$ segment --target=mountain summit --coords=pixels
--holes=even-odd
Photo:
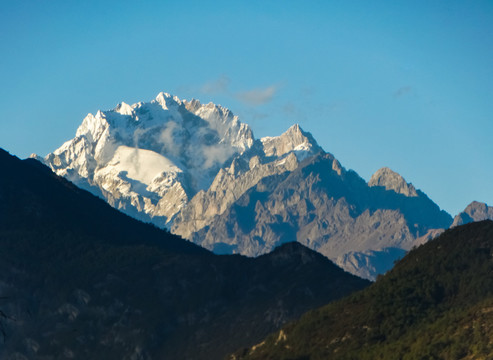
[[[286,242],[297,241],[323,254],[348,271],[370,279],[390,268],[395,260],[415,245],[425,241],[438,229],[448,228],[453,219],[425,195],[392,170],[383,168],[376,172],[368,184],[354,171],[345,169],[333,155],[324,151],[311,134],[296,124],[279,136],[255,139],[250,128],[228,109],[211,103],[204,105],[196,100],[186,101],[166,93],[160,93],[152,102],[132,104],[121,103],[112,110],[89,114],[78,129],[75,137],[41,160],[54,171],[104,199],[114,207],[136,218],[153,223],[217,253],[225,254],[238,253],[250,256],[259,256]]]
[[[415,187],[411,184],[406,182],[404,178],[401,175],[386,167],[383,167],[375,172],[372,176],[368,184],[370,186],[383,186],[386,190],[391,190],[409,197],[414,197],[418,196]]]
[[[162,228],[199,190],[207,189],[218,171],[235,156],[250,148],[254,141],[252,132],[248,125],[242,123],[227,109],[211,103],[204,105],[196,100],[184,101],[161,91],[154,100],[148,103],[141,102],[131,105],[122,102],[115,109],[108,111],[98,111],[96,115],[88,114],[78,129],[75,137],[47,156],[43,161],[58,174],[66,177],[79,186],[103,197],[113,206],[137,218],[153,222]]]
[[[265,137],[261,139],[265,155],[268,156],[275,156],[279,157],[293,151],[301,161],[310,154],[312,154],[322,150],[310,133],[304,132],[298,124],[295,124],[288,129],[285,133],[277,137]]]

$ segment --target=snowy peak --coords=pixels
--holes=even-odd
[[[182,102],[179,98],[168,93],[162,92],[160,92],[156,97],[154,101],[152,102],[155,102],[159,104],[165,110],[175,107],[176,107],[182,104]]]
[[[153,151],[167,157],[172,157],[172,161],[184,168],[198,168],[204,170],[223,165],[232,155],[243,152],[253,145],[253,135],[248,125],[242,123],[229,110],[213,104],[202,105],[199,101],[193,100],[189,103],[167,93],[162,92],[157,95],[156,99],[148,103],[139,103],[131,105],[122,102],[115,109],[108,111],[98,111],[96,115],[89,114],[85,119],[77,131],[76,137],[86,137],[87,141],[102,149],[112,144],[116,146],[120,145]],[[115,146],[111,146],[113,151],[117,151]]]
[[[75,137],[47,156],[43,161],[58,174],[68,178],[75,183],[105,198],[110,204],[132,216],[163,226],[199,191],[209,187],[218,171],[252,146],[254,142],[252,130],[226,108],[210,103],[204,106],[197,100],[185,101],[162,91],[151,102],[141,102],[131,105],[121,101],[113,110],[101,111],[86,116],[77,130]]]
[[[297,157],[300,161],[322,150],[310,133],[303,131],[299,125],[295,124],[288,129],[288,130],[278,137],[265,137],[261,139],[264,150],[265,156],[273,156],[280,157],[290,152],[294,152]]]
[[[109,127],[109,123],[107,122],[104,114],[100,111],[98,111],[95,116],[90,113],[85,117],[82,123],[78,128],[76,132],[76,138],[79,137],[84,136],[91,142],[97,141],[105,130]]]
[[[489,206],[485,203],[474,201],[466,207],[464,211],[455,216],[453,223],[451,227],[453,227],[473,222],[481,221],[486,220],[493,220],[493,207]]]
[[[375,172],[372,176],[368,184],[370,186],[380,186],[385,187],[386,190],[392,190],[397,193],[402,194],[408,197],[416,197],[418,196],[417,192],[415,188],[411,183],[407,183],[403,177],[399,174],[386,167],[383,167]]]
[[[115,112],[117,112],[122,115],[127,115],[129,116],[133,115],[133,109],[131,105],[124,103],[126,102],[121,102],[120,105],[119,103],[115,109]]]
[[[190,102],[186,101],[182,101],[186,110],[207,122],[209,127],[218,133],[222,143],[228,141],[234,146],[241,150],[241,153],[252,146],[254,142],[254,138],[253,133],[248,125],[239,121],[239,118],[228,109],[216,104],[210,103],[203,105],[197,100],[193,99]]]

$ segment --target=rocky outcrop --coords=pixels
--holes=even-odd
[[[411,184],[406,182],[403,177],[399,174],[386,167],[383,167],[373,174],[368,184],[370,186],[381,186],[388,190],[392,190],[397,193],[402,194],[409,197],[414,197],[418,196],[415,187]]]
[[[485,220],[493,220],[493,207],[491,207],[486,204],[481,202],[474,201],[466,207],[464,211],[455,216],[452,226],[453,227],[469,223],[474,222]]]

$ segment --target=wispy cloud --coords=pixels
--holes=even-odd
[[[413,92],[413,87],[408,85],[406,86],[401,87],[394,92],[394,97],[401,97],[409,94]]]
[[[290,115],[296,115],[298,111],[294,103],[290,101],[291,102],[284,103],[286,104],[282,107],[282,111],[287,114]]]
[[[220,93],[227,93],[229,90],[229,85],[231,81],[229,77],[225,75],[221,75],[220,77],[212,81],[206,83],[201,87],[200,91],[205,94],[212,95]]]
[[[202,146],[201,151],[204,157],[203,168],[208,169],[214,166],[222,164],[231,157],[234,153],[234,149],[223,144],[216,144],[218,145],[206,146]]]
[[[245,103],[252,105],[261,105],[270,102],[278,91],[278,87],[276,85],[272,85],[265,88],[259,88],[237,93],[236,96],[237,99]]]

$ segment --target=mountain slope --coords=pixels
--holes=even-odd
[[[294,171],[299,165],[300,161],[323,151],[310,134],[305,132],[297,125],[293,125],[284,133],[277,137],[263,138],[255,143],[250,150],[235,158],[228,167],[220,170],[208,190],[200,192],[190,200],[189,204],[176,216],[171,227],[171,231],[188,239],[194,239],[194,233],[210,225],[214,220],[216,216],[220,216],[228,210],[238,199],[264,179]],[[240,253],[249,254],[244,252]]]
[[[368,282],[345,273],[321,255],[295,243],[278,248],[272,253],[253,259],[240,256],[218,256],[153,226],[139,222],[115,210],[101,200],[52,173],[49,169],[32,159],[21,161],[0,149],[0,310],[7,316],[0,319],[0,359],[75,358],[100,359],[219,359],[245,342],[252,344],[308,309],[367,286]]]
[[[255,347],[238,352],[231,359],[354,359],[489,359],[493,350],[492,334],[493,310],[493,221],[483,221],[448,230],[438,238],[412,251],[389,272],[370,287],[345,299],[310,312],[271,336]]]
[[[240,196],[221,214],[216,216],[205,226],[186,236],[194,242],[212,250],[238,253],[254,256],[270,251],[276,246],[287,241],[297,241],[325,255],[347,270],[364,277],[375,278],[378,273],[388,270],[393,264],[394,260],[416,245],[416,240],[432,229],[449,227],[451,220],[450,216],[441,210],[424,194],[418,190],[415,196],[407,196],[377,185],[370,186],[353,171],[346,171],[331,154],[320,153],[299,163],[294,155],[287,157],[281,166],[289,166],[287,170],[265,176]],[[353,262],[350,258],[369,250],[378,251],[373,254],[374,261],[367,264]],[[178,216],[177,221],[194,207],[194,198],[187,209]],[[231,188],[223,186],[218,189],[239,188],[233,180]],[[253,169],[245,173],[244,177],[254,173]],[[389,258],[386,269],[384,257]],[[204,213],[203,201],[199,208]],[[218,199],[209,194],[208,198]],[[379,264],[382,268],[373,268]]]
[[[416,244],[424,242],[452,224],[452,218],[437,207],[426,195],[389,168],[379,169],[366,184],[354,171],[347,171],[333,156],[322,149],[311,134],[295,125],[279,136],[255,139],[251,130],[227,109],[213,104],[202,105],[196,100],[186,101],[161,92],[151,103],[120,104],[113,110],[86,116],[75,137],[42,160],[54,171],[104,199],[114,207],[134,217],[157,225],[220,254],[238,253],[250,256],[258,256],[287,241],[296,240],[325,255],[348,271],[371,280],[390,268],[395,260]]]

